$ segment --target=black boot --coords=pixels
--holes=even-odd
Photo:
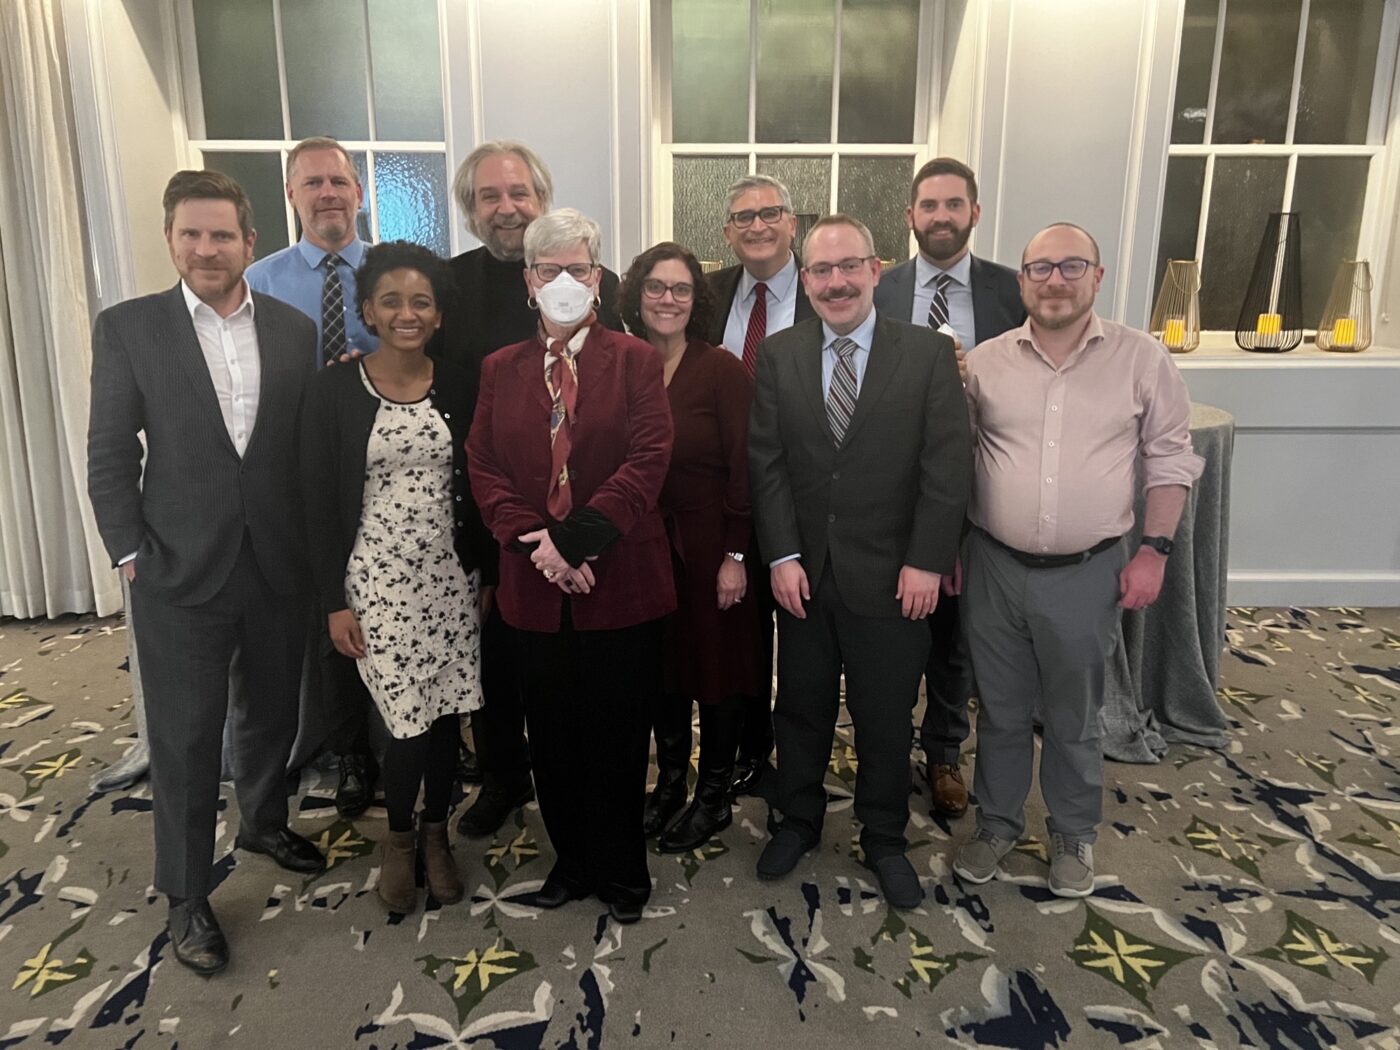
[[[737,706],[726,701],[716,704],[702,704],[700,708],[701,729],[699,775],[694,799],[681,817],[659,838],[658,847],[664,853],[681,853],[697,848],[732,823],[730,784],[734,770],[741,716]]]
[[[690,700],[667,695],[657,702],[653,717],[653,730],[655,738],[658,774],[656,785],[648,796],[644,812],[643,833],[649,838],[661,832],[675,814],[685,806],[691,741]]]

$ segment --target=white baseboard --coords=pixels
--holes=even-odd
[[[1228,576],[1227,603],[1233,606],[1302,606],[1393,607],[1400,606],[1400,572],[1315,573],[1287,572],[1231,571]]]

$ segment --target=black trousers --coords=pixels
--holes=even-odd
[[[472,715],[473,741],[486,785],[522,786],[528,783],[531,771],[530,751],[525,739],[521,644],[516,631],[503,620],[497,606],[481,627],[481,671],[484,705]]]
[[[131,592],[147,717],[155,833],[155,889],[179,897],[206,896],[210,890],[225,718],[231,725],[236,791],[242,827],[254,835],[267,834],[288,823],[286,768],[297,729],[300,672],[304,649],[306,613],[303,597],[278,595],[266,583],[246,536],[239,556],[224,586],[211,600],[196,606],[174,606],[151,595],[142,585],[139,568]],[[230,705],[229,679],[237,653],[236,677],[242,686]]]
[[[778,607],[765,573],[749,599],[760,602],[761,657],[768,685],[758,696],[744,698],[742,702],[742,724],[739,751],[740,758],[765,762],[774,751],[774,736],[772,702],[772,672],[775,643],[774,616]],[[755,547],[749,557],[758,557]]]
[[[934,613],[928,618],[931,640],[930,652],[924,672],[927,700],[920,732],[921,743],[929,764],[958,764],[962,746],[970,732],[968,706],[974,685],[968,642],[961,628],[960,604],[957,596],[941,595]]]
[[[910,718],[930,646],[927,623],[896,617],[871,618],[856,615],[845,606],[828,565],[814,589],[803,620],[779,609],[778,688],[774,716],[777,750],[777,804],[787,825],[813,844],[820,838],[827,802],[823,781],[829,765],[840,702],[840,678],[845,673],[847,708],[854,726],[854,744],[858,762],[854,811],[862,826],[860,842],[868,860],[905,852],[911,777],[908,756]]]
[[[321,616],[318,641],[323,688],[326,692],[328,703],[339,717],[327,738],[328,747],[339,757],[371,755],[370,723],[373,701],[359,671],[357,661],[338,652],[329,639],[326,616]]]
[[[574,630],[565,605],[564,622],[557,633],[518,631],[524,674],[524,701],[537,796],[542,817],[557,858],[550,877],[573,888],[592,891],[605,901],[644,902],[651,892],[645,839],[642,832],[651,718],[650,701],[659,694],[661,674],[661,621],[601,632]]]

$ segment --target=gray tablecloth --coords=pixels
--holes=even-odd
[[[1224,645],[1230,474],[1235,422],[1229,413],[1209,406],[1193,405],[1190,426],[1194,450],[1206,460],[1203,474],[1190,491],[1158,601],[1146,610],[1124,612],[1119,643],[1109,668],[1105,702],[1100,721],[1104,756],[1120,762],[1158,763],[1171,743],[1189,743],[1211,748],[1225,747],[1227,722],[1216,699],[1220,655]],[[1139,497],[1137,519],[1141,521],[1143,500]]]

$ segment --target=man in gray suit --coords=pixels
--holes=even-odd
[[[212,974],[227,965],[228,948],[209,904],[224,722],[232,714],[240,824],[237,847],[269,855],[286,869],[313,874],[324,870],[325,860],[313,844],[287,828],[286,764],[295,732],[307,586],[296,471],[295,425],[316,349],[315,325],[297,309],[249,290],[243,276],[255,243],[250,205],[238,183],[215,171],[179,171],[164,191],[165,236],[181,281],[172,289],[103,310],[94,323],[88,490],[104,544],[131,584],[133,621],[140,650],[148,717],[155,828],[155,887],[170,897],[169,934],[176,959],[200,974]],[[236,652],[243,689],[230,713],[228,678]]]
[[[906,219],[920,249],[914,258],[884,273],[875,293],[875,307],[882,315],[943,331],[954,339],[962,372],[965,351],[1024,323],[1026,316],[1014,270],[972,255],[967,244],[981,214],[974,171],[956,159],[941,157],[928,161],[914,177]],[[968,703],[973,690],[970,656],[960,626],[958,595],[945,592],[930,620],[931,648],[925,672],[926,708],[920,731],[934,811],[953,817],[961,816],[968,808],[968,795],[959,764],[961,747],[969,734]]]
[[[758,860],[760,878],[785,876],[819,840],[827,801],[823,785],[839,703],[839,685],[843,670],[858,759],[855,805],[866,864],[874,870],[891,907],[915,908],[924,894],[905,853],[909,787],[908,727],[930,643],[925,620],[938,604],[941,576],[953,573],[971,480],[970,431],[950,338],[875,314],[871,299],[881,270],[868,229],[845,215],[820,219],[806,238],[802,276],[818,317],[768,338],[759,350],[749,440],[755,525],[779,607],[778,692],[774,715],[778,754],[776,803],[784,819]]]

